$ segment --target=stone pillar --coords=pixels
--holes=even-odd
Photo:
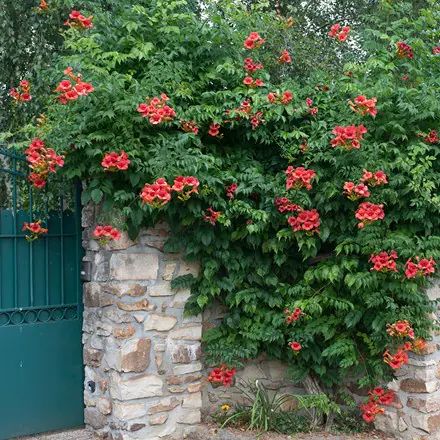
[[[410,353],[409,364],[396,371],[396,378],[388,387],[396,392],[398,398],[395,407],[387,410],[385,415],[377,418],[376,427],[380,430],[387,432],[402,440],[440,440],[440,335],[436,333],[428,344],[425,351],[420,355]],[[440,299],[440,284],[436,284],[427,291],[431,300]]]
[[[196,265],[186,264],[178,255],[163,253],[163,245],[169,233],[165,225],[143,231],[135,243],[124,234],[119,241],[100,247],[90,236],[95,216],[92,207],[83,211],[85,259],[91,266],[91,281],[84,284],[84,317],[83,334],[85,373],[85,423],[101,438],[111,440],[156,440],[183,439],[200,423],[202,402],[201,392],[202,365],[200,360],[202,324],[200,316],[187,318],[183,316],[183,309],[189,294],[188,290],[173,291],[169,285],[174,276],[197,272]]]

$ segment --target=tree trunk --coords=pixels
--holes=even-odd
[[[309,374],[303,381],[304,388],[308,394],[325,394],[319,383],[318,380]],[[311,424],[312,424],[312,428],[316,428],[324,424],[324,416],[318,410],[312,409],[311,413],[312,417]]]

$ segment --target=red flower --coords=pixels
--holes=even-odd
[[[211,384],[219,386],[220,385],[227,387],[232,386],[236,372],[235,368],[230,369],[225,365],[221,366],[213,369],[208,376],[208,380]]]
[[[288,51],[287,50],[283,50],[278,60],[280,64],[290,64],[292,61],[292,59]]]
[[[383,171],[379,170],[375,172],[374,173],[366,170],[363,170],[363,175],[360,181],[367,184],[371,186],[380,186],[388,183],[387,176]]]
[[[9,95],[13,98],[16,103],[27,102],[29,102],[32,98],[30,91],[31,88],[30,83],[28,80],[21,80],[19,84],[18,88],[11,88],[9,92]]]
[[[411,258],[406,262],[405,269],[405,274],[407,278],[414,278],[420,276],[428,276],[434,273],[436,264],[435,260],[431,256],[430,260],[425,258],[420,260],[419,257],[416,257],[417,263],[413,262]]]
[[[317,116],[316,115],[318,112],[318,107],[313,107],[309,109],[309,114],[313,116]]]
[[[125,151],[121,151],[119,154],[115,152],[106,153],[101,163],[102,167],[109,171],[127,170],[130,163],[127,153]]]
[[[300,343],[295,341],[292,341],[288,344],[291,349],[296,352],[300,351],[302,348],[301,344]]]
[[[293,93],[288,90],[284,92],[283,93],[281,97],[276,93],[274,92],[270,92],[267,96],[268,101],[273,104],[273,103],[277,103],[285,105],[289,104],[292,101],[293,97]]]
[[[308,97],[308,99],[307,97],[305,101],[307,106],[307,107],[311,107],[313,105],[313,101],[312,99]]]
[[[397,51],[397,56],[400,58],[405,58],[412,59],[414,58],[414,54],[412,48],[407,44],[401,41],[396,43]]]
[[[311,190],[312,188],[311,182],[314,177],[316,177],[316,171],[309,169],[305,169],[304,167],[300,167],[294,168],[293,166],[289,166],[285,172],[286,176],[286,189],[288,190],[292,188],[294,189],[298,189],[303,187],[307,189],[307,190]]]
[[[289,199],[285,197],[277,197],[274,202],[277,209],[280,213],[289,212],[298,212],[302,211],[302,209],[299,205],[292,203],[291,203]]]
[[[227,187],[226,190],[226,196],[231,200],[235,197],[235,193],[238,187],[237,183],[233,183]]]
[[[296,217],[292,216],[288,218],[288,223],[292,228],[294,232],[301,231],[306,231],[308,234],[319,233],[320,219],[318,211],[315,209],[310,210],[304,210],[300,211]]]
[[[344,193],[350,200],[354,201],[360,198],[366,198],[370,196],[370,194],[368,186],[362,183],[357,185],[353,182],[345,182],[343,187],[344,191]]]
[[[291,313],[289,309],[286,309],[284,312],[286,316],[286,323],[289,324],[298,320],[304,314],[300,308],[297,308],[292,312]]]
[[[408,355],[406,351],[401,346],[395,354],[391,354],[388,350],[386,350],[383,356],[384,362],[388,364],[392,369],[400,369],[402,366],[407,364],[409,359],[408,360]]]
[[[250,50],[261,47],[264,44],[265,40],[256,32],[251,32],[244,42],[244,48]]]
[[[195,121],[187,121],[181,120],[180,122],[182,130],[186,132],[191,132],[197,135],[199,131],[199,127],[197,125]]]
[[[375,204],[368,202],[362,202],[359,206],[355,214],[356,219],[362,221],[358,225],[359,228],[362,228],[366,225],[378,220],[382,220],[385,215],[382,204]]]
[[[420,338],[418,338],[414,340],[412,344],[412,350],[417,353],[421,353],[422,352],[426,349],[427,343],[424,339]]]
[[[143,202],[155,208],[159,208],[165,206],[171,199],[171,187],[164,178],[159,178],[152,184],[145,184],[140,194],[140,196]]]
[[[42,234],[47,234],[48,230],[47,228],[43,228],[41,225],[41,220],[36,221],[28,223],[26,222],[23,224],[22,231],[26,231],[30,233],[25,236],[25,237],[27,241],[33,241],[39,238]]]
[[[354,103],[351,101],[349,101],[350,108],[354,111],[364,116],[368,114],[374,117],[377,115],[377,107],[376,109],[377,98],[372,98],[368,99],[363,95],[359,95],[354,99]]]
[[[68,76],[71,80],[62,80],[58,85],[55,91],[59,93],[58,99],[61,104],[66,105],[70,101],[76,100],[81,96],[86,96],[94,91],[94,87],[89,83],[83,81],[80,74],[74,75],[72,67],[65,68],[64,74]]]
[[[363,135],[368,132],[364,125],[355,126],[354,124],[350,126],[336,126],[332,132],[335,136],[331,141],[331,146],[335,147],[339,146],[348,150],[361,148],[360,142],[363,138]]]
[[[340,23],[335,23],[337,24],[332,25],[328,34],[331,38],[337,39],[338,41],[342,42],[346,41],[351,30],[349,26],[345,26],[341,27]]]
[[[200,184],[198,178],[191,176],[179,176],[175,178],[173,185],[171,189],[179,194],[179,199],[184,201],[188,200],[192,193],[198,193],[198,188]]]
[[[369,261],[373,263],[373,267],[369,270],[373,270],[383,272],[388,272],[392,271],[397,272],[396,259],[399,257],[395,251],[391,251],[389,255],[386,251],[383,251],[378,254],[372,254]]]
[[[253,85],[254,81],[252,77],[248,76],[246,76],[243,80],[243,84],[246,85],[250,86]]]
[[[425,136],[424,137],[424,141],[431,144],[435,144],[439,143],[439,139],[438,132],[435,130],[430,130],[430,132]]]
[[[292,101],[293,97],[293,93],[290,91],[285,91],[282,96],[281,101],[282,104],[286,105],[290,103]]]
[[[252,73],[258,70],[260,70],[264,68],[262,64],[261,63],[257,63],[251,58],[246,58],[244,61],[244,68],[247,72]]]
[[[169,99],[166,94],[162,93],[160,97],[147,98],[148,103],[142,103],[138,105],[137,110],[143,118],[148,118],[150,123],[153,125],[157,125],[164,122],[170,122],[175,118],[176,114],[175,109],[166,104]]]
[[[410,339],[414,339],[414,331],[410,324],[407,320],[401,320],[391,324],[387,324],[387,334],[394,337],[403,337],[401,338],[409,337]],[[412,349],[410,345],[408,349]]]
[[[432,53],[435,55],[440,55],[440,46],[435,46],[434,48],[433,46]]]
[[[205,212],[203,218],[205,222],[209,222],[210,224],[214,226],[216,224],[222,213],[219,211],[214,211],[210,206]]]
[[[216,137],[221,137],[220,132],[220,124],[216,123],[212,123],[209,128],[209,132],[207,133],[211,136]]]
[[[121,233],[118,229],[113,227],[110,225],[98,225],[93,232],[92,236],[102,244],[106,244],[110,241],[115,240],[119,240],[121,237]]]
[[[48,10],[49,8],[46,0],[40,0],[40,3],[38,9],[40,11]]]
[[[79,29],[88,29],[93,28],[93,24],[92,22],[93,16],[87,17],[83,15],[78,11],[74,10],[73,9],[69,15],[69,19],[64,22],[65,25],[71,27]]]

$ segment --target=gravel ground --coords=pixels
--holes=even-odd
[[[393,439],[377,432],[371,432],[360,434],[344,435],[340,435],[324,433],[299,434],[288,436],[272,433],[258,435],[257,433],[243,431],[235,429],[220,429],[210,425],[206,425],[201,428],[198,433],[189,435],[187,440],[391,440]],[[21,437],[14,440],[94,440],[93,434],[85,430],[74,430],[55,433],[38,435],[29,437]]]

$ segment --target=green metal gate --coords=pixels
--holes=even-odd
[[[31,434],[79,426],[83,425],[83,373],[81,336],[82,316],[80,268],[81,255],[81,236],[79,188],[73,188],[71,192],[60,189],[58,197],[56,191],[34,190],[29,184],[27,178],[27,165],[23,157],[7,149],[0,148],[0,413],[0,440]],[[34,242],[27,242],[22,227],[24,222],[34,221],[41,218],[50,232]]]

